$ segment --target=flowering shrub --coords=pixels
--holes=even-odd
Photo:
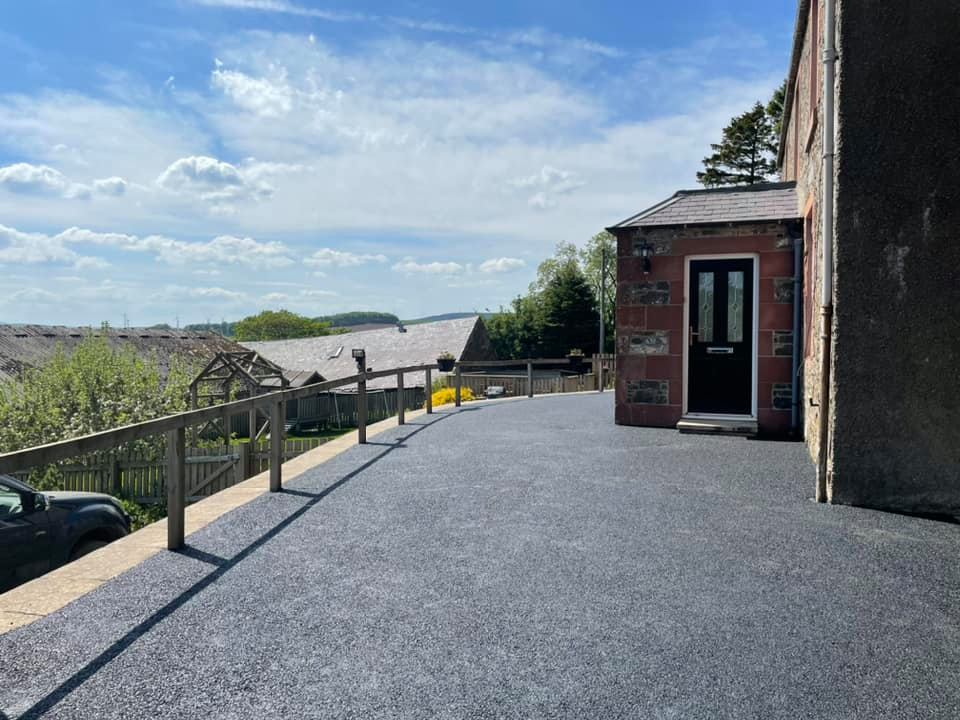
[[[455,388],[447,387],[438,390],[432,394],[432,401],[434,407],[451,404],[455,402],[456,393]],[[463,387],[461,393],[461,400],[464,402],[474,401],[476,398],[472,390],[467,387]]]

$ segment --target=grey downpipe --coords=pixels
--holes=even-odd
[[[833,261],[834,229],[835,106],[835,90],[837,51],[836,44],[836,0],[825,0],[823,68],[823,146],[822,249],[821,335],[819,449],[816,497],[817,502],[828,502],[827,473],[830,441],[829,432],[829,421],[831,398],[832,333],[834,268]]]
[[[793,237],[794,263],[794,293],[792,349],[792,377],[791,436],[797,439],[801,434],[799,429],[800,419],[800,359],[802,355],[802,347],[801,343],[802,333],[803,272],[803,236],[801,232],[798,237]]]

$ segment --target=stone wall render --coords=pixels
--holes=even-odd
[[[887,509],[960,514],[960,170],[960,84],[956,80],[960,59],[960,17],[955,0],[914,0],[909,3],[841,2],[837,185],[833,466],[828,488],[832,501]]]

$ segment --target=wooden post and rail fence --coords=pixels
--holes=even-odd
[[[75,438],[7,453],[0,454],[0,474],[7,474],[31,468],[48,466],[93,453],[112,450],[128,443],[161,434],[166,437],[166,477],[168,524],[167,548],[174,550],[183,547],[185,532],[185,509],[187,502],[187,467],[191,459],[186,446],[186,431],[213,421],[223,421],[239,414],[260,411],[270,417],[269,466],[269,488],[272,493],[282,490],[282,465],[285,453],[285,403],[347,386],[357,385],[358,391],[358,438],[360,443],[366,443],[367,418],[366,387],[368,381],[395,376],[400,389],[404,388],[404,375],[424,372],[428,390],[426,394],[426,413],[433,413],[431,392],[432,371],[440,369],[437,364],[423,364],[382,371],[368,372],[293,389],[288,389],[210,407],[198,409]],[[455,370],[456,386],[456,405],[460,407],[462,399],[462,367],[508,367],[526,364],[529,396],[533,396],[533,370],[534,366],[563,365],[564,360],[495,361],[458,363]],[[405,422],[404,404],[399,402],[398,420],[401,425]]]

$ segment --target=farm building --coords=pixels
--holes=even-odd
[[[156,357],[163,374],[168,370],[171,359],[176,357],[203,366],[218,352],[242,352],[244,348],[215,333],[177,330],[132,328],[124,329],[102,329],[31,325],[0,325],[0,380],[16,379],[24,369],[41,367],[52,359],[60,347],[68,355],[90,335],[105,336],[113,347],[132,346],[140,355]]]
[[[351,353],[354,348],[365,348],[368,368],[373,370],[421,364],[434,363],[440,354],[448,351],[459,360],[496,360],[484,323],[479,316],[426,323],[312,338],[244,343],[247,347],[285,369],[316,371],[328,381],[357,374],[357,367]],[[371,381],[367,386],[372,389],[396,387],[396,378],[390,377]],[[406,387],[423,387],[425,383],[424,373],[412,373],[406,377]]]

